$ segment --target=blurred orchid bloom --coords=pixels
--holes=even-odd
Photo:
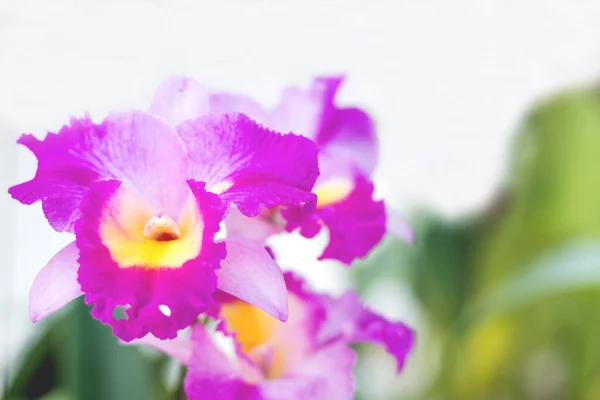
[[[384,202],[373,199],[374,186],[370,179],[377,162],[378,152],[374,125],[371,118],[362,110],[357,108],[339,108],[334,103],[334,98],[343,79],[339,77],[318,77],[307,91],[291,87],[283,92],[281,103],[275,109],[267,110],[255,101],[246,97],[220,93],[211,93],[193,79],[177,77],[165,81],[157,90],[151,108],[152,112],[165,116],[174,124],[205,114],[231,112],[244,113],[270,129],[302,135],[314,141],[318,147],[320,174],[313,191],[318,197],[317,209],[314,213],[300,207],[290,207],[286,209],[265,207],[258,219],[250,220],[233,209],[227,218],[228,234],[263,241],[271,235],[285,230],[289,231],[298,230],[304,237],[313,238],[325,226],[329,231],[330,242],[319,259],[335,259],[350,265],[354,259],[364,257],[381,241],[387,231],[408,242],[413,241],[413,231],[404,219],[386,209]]]
[[[224,299],[215,315],[222,321],[217,328],[234,339],[235,347],[234,356],[230,357],[217,345],[208,328],[200,324],[193,326],[191,337],[180,337],[174,340],[160,341],[150,335],[131,343],[149,345],[183,362],[188,368],[185,384],[185,390],[190,400],[213,398],[224,400],[250,399],[257,400],[318,399],[352,400],[355,391],[353,373],[355,354],[349,345],[364,342],[382,345],[397,361],[398,372],[402,370],[404,364],[414,345],[414,332],[402,323],[389,321],[365,307],[354,292],[350,291],[339,298],[316,294],[308,289],[303,281],[287,272],[285,278],[289,293],[290,317],[286,323],[282,323],[246,302],[234,298]]]
[[[73,119],[57,133],[49,133],[43,141],[26,134],[18,140],[38,158],[38,168],[34,179],[8,189],[13,198],[28,205],[41,200],[46,219],[56,231],[75,233],[76,240],[59,252],[37,276],[30,294],[31,317],[35,322],[83,294],[95,318],[112,327],[115,334],[126,341],[152,334],[161,339],[176,337],[177,331],[190,325],[213,302],[213,293],[218,289],[244,300],[281,320],[287,320],[287,294],[282,272],[261,244],[245,240],[216,241],[215,236],[231,203],[246,217],[256,217],[262,208],[301,206],[309,211],[315,206],[316,196],[310,192],[318,175],[317,150],[313,142],[300,136],[278,134],[266,129],[244,115],[235,113],[205,116],[198,114],[185,121],[174,121],[154,109],[153,114],[141,111],[111,114],[99,125],[89,118]]]

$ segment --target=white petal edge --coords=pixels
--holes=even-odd
[[[36,322],[61,308],[68,303],[83,294],[77,279],[78,262],[79,252],[75,242],[72,242],[57,253],[37,275],[34,280],[30,293],[30,316],[32,321]]]

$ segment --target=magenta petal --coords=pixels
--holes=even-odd
[[[100,321],[113,327],[114,333],[124,341],[130,341],[150,333],[162,340],[175,338],[178,330],[188,327],[213,301],[212,295],[216,289],[215,269],[225,256],[225,244],[212,242],[223,218],[224,211],[218,196],[205,191],[203,183],[188,181],[189,188],[197,200],[198,211],[203,217],[203,228],[201,253],[177,268],[146,268],[142,265],[122,268],[113,260],[99,233],[100,222],[106,213],[115,213],[113,200],[121,185],[115,181],[101,181],[93,184],[82,204],[82,217],[75,226],[76,240],[80,253],[78,277],[87,304],[93,305],[92,315]],[[118,308],[125,308],[126,319],[116,319],[112,314]],[[170,309],[170,315],[165,315],[159,308],[164,305]]]
[[[285,282],[280,268],[261,243],[240,239],[226,241],[227,255],[221,264],[221,269],[217,270],[217,288],[259,308],[282,321],[286,321],[288,317],[287,291]]]
[[[305,237],[312,238],[320,231],[322,225],[326,226],[329,231],[330,240],[320,259],[335,259],[349,265],[356,259],[365,257],[383,239],[386,229],[386,217],[384,203],[373,199],[373,184],[363,177],[357,176],[354,182],[354,188],[344,200],[318,208],[314,214],[305,212],[297,206],[282,211],[282,215],[287,221],[286,230],[291,231],[299,228],[300,233]]]
[[[342,297],[335,299],[329,298],[326,304],[327,312],[327,317],[321,327],[320,338],[323,342],[342,340],[352,344],[359,343],[371,343],[378,344],[384,347],[388,353],[395,357],[399,372],[403,367],[405,362],[413,348],[415,339],[413,330],[400,322],[392,322],[377,314],[365,307],[356,293],[348,290]]]
[[[414,232],[407,220],[397,213],[387,208],[386,213],[387,232],[395,237],[404,241],[410,244],[414,243],[414,239],[415,237]]]
[[[209,99],[209,95],[205,88],[193,79],[182,77],[173,77],[163,82],[156,91],[149,111],[153,114],[163,117],[172,124],[176,125],[182,122],[200,117],[211,113]]]
[[[284,91],[281,104],[269,114],[268,121],[262,121],[266,126],[283,132],[290,131],[313,139],[323,154],[329,157],[320,157],[320,162],[322,169],[329,169],[325,164],[329,160],[336,164],[350,160],[366,177],[371,175],[376,165],[378,157],[378,148],[374,124],[370,116],[364,111],[355,107],[343,108],[336,107],[335,98],[344,78],[339,77],[322,77],[315,79],[311,86],[305,90],[291,88]],[[247,114],[253,118],[252,114]]]
[[[318,146],[327,154],[329,160],[347,160],[352,161],[362,174],[369,176],[373,173],[378,161],[378,148],[374,125],[371,119],[364,111],[354,108],[346,108],[344,109],[334,109],[331,113],[330,119],[324,122],[323,130],[317,141]],[[325,158],[322,162],[326,162]]]
[[[385,208],[382,201],[375,201],[372,196],[374,188],[372,183],[362,177],[356,177],[354,190],[343,201],[323,208],[318,211],[319,216],[330,231],[330,242],[320,259],[336,259],[350,265],[354,259],[364,257],[384,238],[386,223]]]
[[[218,399],[223,400],[262,400],[258,388],[245,382],[239,371],[234,368],[222,352],[216,347],[204,326],[198,325],[193,327],[192,337],[194,348],[184,384],[186,394],[190,400]]]
[[[69,302],[83,294],[77,281],[77,270],[79,266],[78,262],[79,252],[75,243],[76,242],[72,242],[55,255],[43,269],[36,276],[30,291],[30,316],[32,321],[36,322],[61,308]]]
[[[8,189],[10,193],[16,200],[29,205],[41,199],[46,217],[54,230],[72,232],[76,221],[80,216],[79,206],[91,184],[99,180],[115,179],[120,181],[130,190],[137,191],[146,201],[172,215],[180,209],[187,193],[185,181],[189,176],[188,162],[184,145],[174,129],[163,120],[140,111],[109,115],[101,124],[94,124],[89,117],[71,120],[70,125],[63,127],[58,134],[49,133],[42,142],[30,135],[23,135],[18,142],[31,150],[38,159],[38,168],[34,179]]]
[[[17,143],[24,145],[35,155],[38,161],[38,167],[35,177],[29,181],[14,186],[9,189],[11,196],[22,203],[29,205],[41,200],[43,204],[43,210],[51,226],[58,231],[72,231],[74,223],[79,217],[79,204],[91,183],[98,179],[100,173],[86,161],[69,152],[73,149],[77,149],[80,139],[87,134],[95,131],[96,127],[89,118],[71,119],[71,124],[62,128],[58,133],[48,133],[45,139],[41,141],[29,134],[21,136]]]
[[[209,115],[192,121],[186,121],[177,127],[179,133],[186,145],[192,165],[193,179],[206,181],[208,189],[219,194],[223,201],[236,204],[243,214],[253,217],[259,214],[261,207],[270,208],[278,206],[300,205],[306,203],[310,206],[316,202],[316,197],[310,192],[319,173],[316,146],[308,139],[294,135],[282,135],[268,130],[242,114]]]

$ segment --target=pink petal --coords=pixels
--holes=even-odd
[[[194,119],[210,113],[209,95],[205,88],[199,83],[193,79],[182,77],[173,77],[163,82],[159,87],[155,93],[150,110],[152,114],[161,116],[174,125],[176,125],[187,120]]]
[[[221,269],[217,270],[217,276],[218,280],[217,287],[221,290],[249,303],[259,308],[282,321],[286,321],[288,317],[287,290],[281,269],[261,244],[253,241],[238,239],[226,240],[227,256],[221,263]]]
[[[86,304],[95,306],[90,310],[93,317],[113,328],[113,332],[121,339],[127,341],[143,337],[150,333],[161,339],[174,339],[178,331],[191,325],[195,320],[213,301],[213,294],[216,289],[216,269],[225,255],[225,243],[215,243],[213,239],[223,217],[224,211],[218,196],[205,190],[204,184],[189,180],[189,189],[194,196],[197,214],[202,217],[195,222],[202,230],[198,255],[193,252],[186,254],[187,260],[179,260],[182,264],[175,267],[147,268],[142,258],[139,265],[123,267],[114,259],[101,234],[101,225],[120,212],[123,199],[127,198],[127,192],[117,181],[100,181],[93,184],[81,205],[81,217],[75,225],[77,244],[80,249],[78,280],[85,295]],[[126,318],[114,318],[114,310],[124,308]],[[167,307],[171,311],[166,314],[160,307]],[[110,222],[119,225],[118,218]],[[127,213],[132,213],[131,208],[126,208]]]
[[[37,275],[34,280],[30,293],[30,316],[32,321],[36,322],[61,308],[69,302],[83,294],[77,281],[77,271],[79,266],[78,262],[79,252],[75,242],[72,242],[56,254],[42,270]]]
[[[354,351],[346,343],[338,342],[327,346],[317,351],[301,365],[299,369],[290,374],[286,379],[267,380],[261,387],[261,393],[264,400],[293,399],[321,399],[352,400],[354,393],[354,384],[353,369],[356,358]]]
[[[386,211],[387,225],[387,231],[392,235],[410,244],[414,243],[414,232],[412,228],[408,222],[401,216],[388,208]]]
[[[185,147],[174,128],[160,118],[141,111],[133,111],[122,113],[111,114],[100,124],[96,124],[88,117],[73,119],[57,133],[48,133],[43,142],[30,135],[23,135],[18,142],[31,150],[38,160],[38,167],[34,179],[9,188],[9,192],[13,198],[28,205],[41,200],[44,213],[50,224],[57,231],[73,232],[75,222],[80,218],[80,204],[92,184],[100,180],[116,179],[130,190],[135,191],[150,204],[171,215],[177,215],[187,199],[189,191],[185,182],[190,176]]]
[[[195,120],[187,121],[177,126],[177,130],[186,146],[191,163],[192,175],[195,180],[206,182],[207,189],[219,194],[222,200],[227,204],[234,203],[245,216],[256,217],[264,207],[268,209],[278,206],[307,205],[316,203],[316,196],[310,192],[319,173],[318,164],[318,150],[313,142],[303,137],[290,134],[284,135],[270,131],[242,114],[208,115]]]
[[[183,364],[187,365],[191,358],[194,345],[190,337],[183,336],[183,334],[181,330],[175,339],[170,339],[162,340],[157,338],[153,335],[149,334],[139,339],[135,339],[130,342],[122,342],[123,344],[134,345],[146,345],[151,347],[177,360]]]
[[[257,387],[246,382],[240,372],[234,367],[223,353],[218,349],[204,326],[196,324],[192,331],[192,339],[194,343],[194,347],[184,384],[187,397],[190,400],[214,399],[225,400],[251,399],[256,400],[260,399]]]
[[[269,237],[278,233],[282,230],[277,225],[259,217],[251,218],[244,215],[236,208],[232,207],[225,219],[225,221],[227,232],[227,237],[232,238],[252,240],[264,244]]]

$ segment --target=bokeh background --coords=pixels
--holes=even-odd
[[[309,243],[292,236],[275,239],[283,265],[304,272],[315,288],[337,293],[349,287],[359,288],[368,304],[385,315],[406,321],[418,331],[418,345],[403,374],[396,377],[392,360],[373,347],[359,347],[358,398],[366,400],[427,399],[600,399],[600,219],[600,88],[595,84],[600,68],[600,4],[596,1],[415,1],[405,0],[337,1],[68,0],[3,0],[0,5],[0,182],[3,190],[34,175],[35,158],[13,143],[21,132],[30,132],[39,137],[60,127],[71,116],[88,112],[97,119],[112,109],[147,108],[156,85],[172,74],[192,75],[212,88],[249,94],[274,105],[283,86],[306,86],[315,75],[344,73],[348,76],[338,102],[366,107],[377,121],[382,159],[375,175],[379,195],[410,218],[416,230],[416,245],[409,246],[389,238],[367,259],[347,270],[334,263],[314,262],[326,238]],[[39,206],[22,207],[5,195],[0,197],[1,212],[0,323],[0,389],[6,399],[180,399],[181,367],[149,350],[120,346],[105,327],[91,319],[80,302],[34,326],[28,319],[28,290],[37,271],[71,238],[49,229]]]

